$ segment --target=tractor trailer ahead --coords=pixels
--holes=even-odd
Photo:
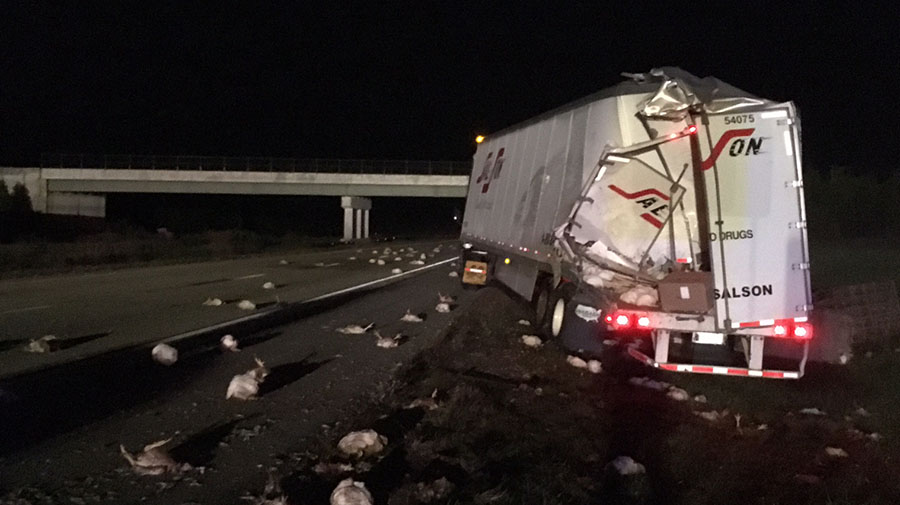
[[[780,103],[757,97],[712,77],[701,79],[677,68],[666,67],[643,74],[628,74],[625,82],[486,137],[476,150],[462,227],[463,259],[462,283],[479,285],[495,279],[532,302],[538,324],[571,349],[597,350],[603,339],[649,336],[654,351],[645,353],[631,346],[629,354],[649,365],[671,371],[772,378],[801,378],[813,329],[810,323],[811,295],[801,159],[799,118],[793,102]],[[771,367],[764,346],[773,338],[797,343],[797,360]]]

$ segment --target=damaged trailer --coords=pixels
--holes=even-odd
[[[463,246],[461,282],[477,286],[496,279],[533,303],[537,323],[569,349],[597,350],[603,339],[651,337],[652,357],[630,347],[630,355],[649,365],[671,371],[773,378],[801,378],[813,329],[808,320],[812,309],[801,162],[799,117],[793,102],[779,103],[757,97],[711,77],[701,79],[677,68],[666,67],[643,74],[625,74],[625,82],[486,137],[476,150],[461,234]],[[796,360],[776,367],[764,366],[765,342],[770,339],[797,342]]]

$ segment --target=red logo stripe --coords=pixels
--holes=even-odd
[[[608,187],[620,195],[628,199],[633,199],[644,196],[649,195],[655,195],[660,197],[665,200],[669,200],[668,196],[653,188],[642,190],[634,193],[630,193],[626,192],[620,188],[615,185],[609,185]]]
[[[755,129],[748,129],[730,130],[725,132],[713,148],[708,159],[703,161],[701,165],[702,170],[707,170],[713,166],[728,142],[737,137],[749,136],[752,135]]]
[[[640,216],[654,226],[658,228],[662,228],[663,224],[663,223],[650,214],[646,213],[645,213],[640,215]]]

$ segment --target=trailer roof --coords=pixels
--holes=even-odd
[[[631,79],[622,82],[520,122],[495,132],[489,133],[489,137],[505,134],[541,121],[553,116],[605,98],[638,94],[648,94],[658,91],[663,81],[662,77],[652,76],[648,73],[642,75],[646,79],[642,81]],[[677,67],[661,67],[660,69],[666,77],[679,79],[689,86],[702,102],[708,102],[713,99],[741,97],[758,98],[751,94],[716,78],[711,76],[700,78]]]

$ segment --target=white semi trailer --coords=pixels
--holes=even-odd
[[[798,115],[794,104],[763,100],[714,78],[699,78],[672,66],[641,74],[626,74],[627,81],[488,136],[477,146],[462,226],[463,260],[462,282],[477,285],[496,279],[533,303],[538,324],[569,348],[593,350],[606,338],[650,336],[654,352],[645,353],[632,346],[629,354],[649,365],[671,371],[773,378],[801,378],[813,329],[810,323],[811,296]],[[798,358],[789,365],[770,366],[763,347],[769,338],[797,342]]]

